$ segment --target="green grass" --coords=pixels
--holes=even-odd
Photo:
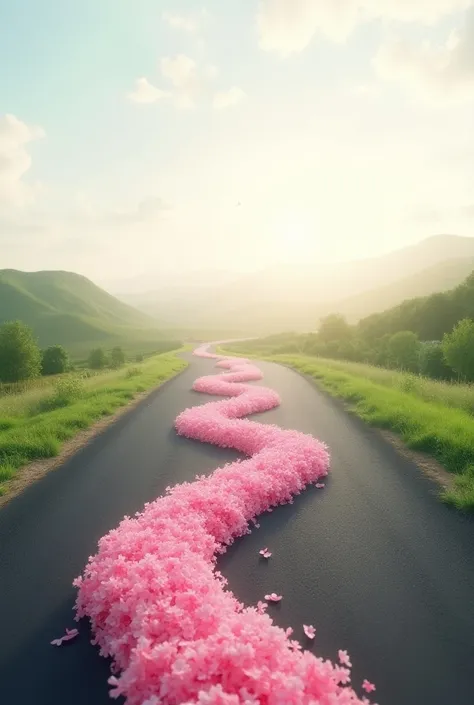
[[[314,379],[331,394],[347,401],[358,416],[371,425],[393,431],[398,434],[409,448],[425,452],[435,458],[449,471],[455,475],[452,488],[441,493],[444,500],[460,509],[474,510],[474,386],[439,382],[409,374],[375,367],[369,365],[330,360],[302,355],[262,355],[267,359],[287,365]],[[260,357],[253,347],[246,352],[240,344],[238,353],[253,357]],[[236,354],[236,348],[228,346],[227,354]]]
[[[5,481],[11,478],[17,469],[33,460],[53,457],[59,454],[62,444],[103,417],[110,415],[133,399],[136,395],[159,385],[185,368],[187,364],[173,353],[166,353],[148,358],[144,363],[132,363],[117,370],[109,371],[83,378],[75,373],[61,375],[59,379],[49,378],[49,382],[16,395],[10,394],[0,398],[0,495]]]

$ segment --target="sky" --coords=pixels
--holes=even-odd
[[[80,2],[18,0],[0,4],[0,266],[27,270],[62,269],[80,272],[99,282],[113,282],[151,272],[164,277],[193,270],[248,271],[285,263],[349,260],[383,253],[443,232],[474,237],[474,0],[203,0],[84,0]]]

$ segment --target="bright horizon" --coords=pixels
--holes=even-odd
[[[26,270],[68,269],[104,283],[155,271],[166,274],[213,270],[246,272],[284,263],[340,261],[374,256],[415,243],[440,232],[473,237],[474,125],[474,12],[471,0],[386,0],[382,9],[372,0],[345,0],[336,12],[332,0],[285,0],[209,1],[198,8],[189,0],[179,2],[88,0],[71,10],[57,0],[46,0],[40,8],[31,0],[0,8],[0,60],[12,67],[0,77],[0,228],[1,266]]]

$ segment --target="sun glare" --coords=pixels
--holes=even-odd
[[[285,258],[290,258],[294,257],[299,261],[311,251],[315,235],[309,224],[301,219],[294,218],[286,220],[279,226],[276,238],[276,247]]]

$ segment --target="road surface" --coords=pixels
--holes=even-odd
[[[473,673],[474,639],[474,521],[443,506],[435,497],[433,484],[373,431],[295,372],[270,363],[260,363],[265,375],[264,383],[281,393],[283,406],[254,418],[311,433],[329,444],[332,456],[332,471],[325,490],[309,490],[291,504],[261,518],[261,528],[236,542],[219,564],[236,595],[246,603],[256,603],[268,591],[283,594],[283,602],[269,609],[279,625],[294,627],[296,638],[302,638],[302,623],[316,625],[315,652],[334,659],[339,648],[348,649],[354,665],[353,681],[359,692],[362,677],[376,682],[379,705],[471,705],[474,701]],[[166,485],[191,479],[237,457],[236,453],[176,437],[173,420],[185,407],[208,402],[210,397],[189,391],[196,376],[213,372],[212,361],[194,358],[188,370],[158,391],[56,471],[50,473],[0,510],[0,703],[11,705],[99,705],[108,704],[108,665],[90,644],[84,623],[79,638],[58,649],[48,643],[73,625],[74,577],[80,573],[102,534],[116,526],[124,514],[131,514],[162,493]],[[269,545],[274,557],[263,565],[258,559],[258,549]]]

